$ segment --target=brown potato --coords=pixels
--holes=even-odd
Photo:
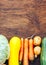
[[[41,47],[40,46],[36,46],[35,48],[34,46],[34,52],[36,58],[39,54],[40,56],[41,51]]]
[[[41,43],[41,37],[39,36],[35,36],[34,39],[34,45],[40,45]]]

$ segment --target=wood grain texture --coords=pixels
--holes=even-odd
[[[15,36],[25,37],[23,38],[28,37],[35,33],[36,35],[40,35],[42,37],[46,36],[46,0],[0,0],[0,34],[4,34],[9,40],[12,36],[17,35]],[[40,58],[36,59],[39,61],[38,64],[39,65],[40,65],[39,62],[40,62],[39,59]],[[34,65],[36,65],[35,63]]]
[[[24,37],[30,36],[35,33],[41,35],[42,37],[46,35],[46,0],[0,0],[0,33],[5,35],[9,38],[13,36],[13,35],[17,35],[21,37],[21,36]]]

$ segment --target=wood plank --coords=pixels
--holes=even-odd
[[[30,36],[35,33],[40,35],[43,36],[41,37],[46,36],[46,0],[0,0],[0,34],[4,34],[5,35],[9,38],[13,36],[13,35],[17,35],[21,37],[21,36],[24,37]]]

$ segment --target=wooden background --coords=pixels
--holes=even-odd
[[[46,0],[0,0],[0,34],[4,34],[5,35],[9,38],[15,35],[17,35],[21,37],[26,37],[30,36],[35,33],[40,35],[43,36],[41,37],[46,36]]]
[[[28,37],[35,33],[36,35],[40,35],[42,37],[46,36],[46,0],[0,0],[0,34],[4,34],[9,40],[12,36],[16,35],[20,37],[25,37],[23,38]],[[39,62],[39,58],[37,59],[38,61],[33,65],[40,65]]]

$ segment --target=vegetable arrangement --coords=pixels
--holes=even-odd
[[[38,54],[39,56],[41,52],[41,46],[40,48],[41,42],[41,37],[40,36],[36,36],[33,38],[28,38],[30,39],[27,38],[23,39],[22,37],[21,40],[21,45],[19,57],[20,65],[21,65],[21,64],[23,60],[23,65],[29,65],[29,64],[28,60],[32,61],[36,60],[34,59],[37,58]]]
[[[40,48],[41,41],[41,37],[39,36],[35,36],[34,39],[34,46],[35,44],[34,51],[35,57],[36,59],[39,54],[40,56],[41,50],[41,46]]]
[[[28,37],[30,38],[27,38],[23,39],[25,38],[20,38],[15,36],[11,38],[9,44],[7,39],[4,35],[0,35],[0,64],[3,64],[8,58],[8,65],[22,65],[22,61],[23,63],[23,65],[29,65],[29,61],[28,63],[29,59],[30,61],[34,61],[36,57],[37,58],[40,54],[40,64],[42,65],[46,65],[46,38],[45,36],[42,40],[40,36],[35,36],[34,38]]]

